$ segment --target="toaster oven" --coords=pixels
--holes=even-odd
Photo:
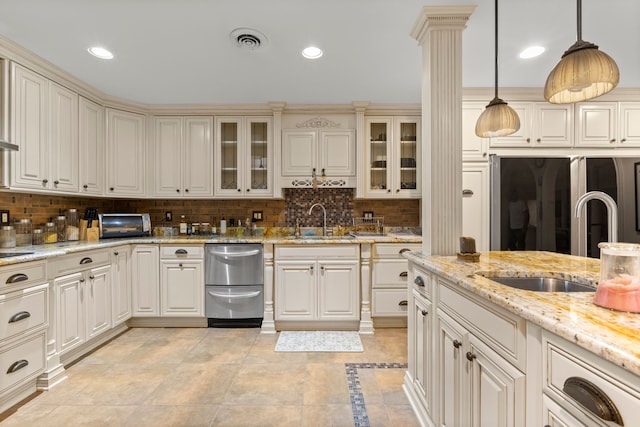
[[[132,237],[143,236],[149,236],[151,232],[150,214],[99,214],[99,226],[100,238]]]

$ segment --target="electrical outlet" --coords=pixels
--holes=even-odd
[[[10,220],[10,211],[8,210],[1,210],[0,213],[0,223],[4,225],[9,224]]]
[[[172,212],[170,211],[166,211],[165,214],[165,219],[167,222],[171,222],[172,220]]]
[[[258,222],[262,221],[263,217],[263,212],[261,211],[253,211],[252,214],[252,222]]]

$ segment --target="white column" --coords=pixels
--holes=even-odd
[[[274,245],[265,243],[263,252],[264,262],[264,306],[263,321],[261,327],[261,333],[266,334],[272,334],[276,333],[274,318]]]
[[[415,24],[411,34],[422,46],[422,208],[423,254],[454,255],[458,250],[462,230],[462,33],[469,18],[477,6],[424,6]]]
[[[361,280],[361,300],[360,315],[359,334],[374,334],[374,329],[371,314],[371,289],[372,285],[371,280],[371,258],[372,254],[371,247],[372,245],[368,243],[361,244],[361,253],[360,257],[361,267],[361,272],[360,276]]]

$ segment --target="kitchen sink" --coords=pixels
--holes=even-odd
[[[579,283],[567,280],[561,279],[542,277],[486,277],[489,279],[513,288],[537,292],[595,292],[596,289]]]
[[[308,235],[306,236],[302,236],[298,237],[292,236],[291,239],[294,240],[351,240],[355,239],[355,237],[350,235],[340,236],[330,236],[312,235]]]
[[[0,258],[7,258],[14,257],[18,256],[25,255],[33,254],[35,252],[3,252],[1,253],[0,254]]]

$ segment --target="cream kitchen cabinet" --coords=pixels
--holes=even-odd
[[[488,161],[488,151],[489,139],[478,137],[475,132],[476,123],[479,117],[486,108],[487,102],[475,102],[470,101],[462,103],[462,151],[463,161]]]
[[[49,284],[46,277],[46,263],[42,261],[0,267],[0,367],[0,414],[4,411],[36,391],[36,379],[45,369],[46,355],[47,328],[49,324]]]
[[[182,317],[204,317],[204,245],[162,245],[160,249],[160,286],[161,316]]]
[[[312,245],[307,247],[282,245],[275,248],[275,321],[350,321],[359,319],[359,245]]]
[[[19,188],[71,192],[78,192],[78,168],[79,163],[78,150],[78,95],[71,91],[17,64],[12,63],[13,84],[12,89],[13,132],[11,140],[21,148],[15,153],[16,159],[13,176],[13,185]]]
[[[573,147],[574,132],[573,105],[561,105],[542,102],[514,102],[508,104],[518,113],[520,120],[520,129],[509,136],[490,138],[490,148],[506,148],[565,147]]]
[[[364,167],[365,173],[365,197],[376,198],[417,198],[421,197],[420,182],[420,125],[421,121],[419,117],[366,117],[366,125]]]
[[[107,163],[107,189],[106,194],[110,196],[145,196],[145,125],[146,119],[145,115],[115,109],[107,108],[106,113],[107,126],[106,137]]]
[[[105,112],[103,107],[83,97],[79,97],[79,139],[79,189],[80,193],[90,195],[102,195],[105,191],[105,124]]]
[[[131,264],[131,275],[132,291],[133,317],[156,317],[160,315],[160,306],[159,249],[158,245],[136,245],[132,247]]]
[[[112,272],[112,326],[116,326],[126,321],[132,317],[132,290],[130,278],[130,261],[131,251],[128,245],[113,248],[110,252]]]
[[[618,143],[618,104],[614,102],[593,102],[591,103],[580,103],[576,104],[577,127],[576,141],[575,145],[579,147],[615,147]]]
[[[149,153],[148,158],[152,160],[150,168],[153,172],[153,195],[158,197],[177,198],[187,197],[191,198],[202,197],[211,197],[213,193],[213,119],[209,117],[194,117],[153,117],[153,142],[149,147]]]
[[[342,179],[346,181],[354,179],[356,175],[356,147],[355,134],[354,130],[328,129],[321,130],[315,129],[284,129],[282,143],[282,175],[285,181],[297,177],[303,180],[310,179],[314,176],[321,182],[328,180]]]
[[[619,138],[620,136],[619,146],[624,147],[640,147],[640,102],[619,102],[619,117],[620,125]]]
[[[462,232],[464,236],[475,238],[477,251],[489,251],[490,239],[489,233],[490,225],[490,216],[489,179],[490,177],[489,164],[484,162],[463,162],[462,181],[463,185],[462,198]]]
[[[214,195],[220,197],[270,197],[273,193],[273,168],[272,117],[215,117],[215,149],[214,158],[216,174],[214,178]]]
[[[417,251],[421,249],[421,244],[387,243],[375,243],[372,249],[372,314],[373,318],[388,317],[401,317],[406,318],[408,310],[407,288],[408,272],[408,260],[401,255],[406,251]]]

